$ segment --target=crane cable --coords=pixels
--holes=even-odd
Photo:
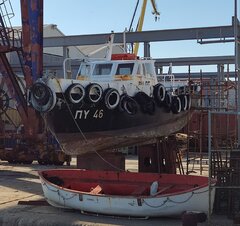
[[[142,30],[145,14],[147,4],[147,0],[144,0],[143,3],[140,16],[137,26],[136,31],[141,32]],[[155,16],[155,22],[160,14],[157,9],[156,5],[155,0],[151,0],[151,2],[153,9],[153,13]],[[134,48],[133,52],[136,56],[138,54],[139,44],[138,42],[134,44]],[[134,15],[135,17],[135,13],[134,11]]]
[[[160,15],[159,10],[158,12],[155,0],[151,0],[152,5],[153,9],[153,12],[152,12],[155,16],[155,20],[157,20],[157,19]]]
[[[131,31],[134,19],[135,19],[136,12],[139,4],[139,0],[138,0],[136,4],[135,8],[131,22],[129,28],[129,33]]]
[[[143,24],[145,15],[146,8],[147,2],[147,0],[144,0],[141,11],[141,13],[137,27],[136,31],[137,30],[138,31],[142,31]],[[133,53],[136,55],[138,54],[139,45],[138,41],[136,44],[135,42],[134,49]]]

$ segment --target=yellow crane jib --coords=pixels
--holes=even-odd
[[[147,2],[147,0],[144,0],[142,6],[141,12],[139,20],[136,31],[142,31],[143,24],[146,10]],[[156,21],[159,16],[161,14],[158,12],[157,7],[155,1],[156,0],[150,0],[153,8],[153,12],[151,12],[155,15],[155,19]],[[139,44],[140,43],[135,43],[134,45],[134,49],[133,53],[136,55],[138,54]]]

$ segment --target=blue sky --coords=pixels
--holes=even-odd
[[[84,0],[70,0],[66,1],[62,0],[44,0],[44,22],[57,24],[60,29],[67,35],[76,34],[104,33],[113,30],[117,32],[123,31],[125,27],[129,26],[136,2],[136,0]],[[161,29],[167,29],[187,27],[197,27],[208,26],[227,25],[231,23],[231,16],[233,15],[234,5],[234,0],[156,0],[157,6],[161,14],[160,21],[156,22],[154,21],[154,17],[151,13],[152,9],[150,2],[148,3],[147,8],[144,26],[144,30]],[[13,20],[15,25],[20,25],[20,0],[10,0],[17,18]]]
[[[60,0],[44,0],[44,24],[57,24],[58,28],[66,35],[75,35],[88,34],[107,33],[112,31],[120,32],[129,27],[136,2],[136,0],[123,0],[119,1],[113,0],[70,0],[66,1]],[[155,22],[150,2],[148,2],[143,30],[153,30],[196,27],[230,25],[234,11],[234,0],[156,0],[157,6],[161,14],[159,21]],[[177,57],[198,56],[233,55],[234,51],[233,44],[227,43],[223,44],[205,45],[197,44],[197,41],[189,41],[185,42],[179,41],[177,42],[164,42],[151,44],[151,49],[152,57]],[[12,6],[16,16],[12,20],[13,25],[21,25],[20,12],[20,0],[12,0]],[[140,15],[138,10],[137,17]],[[240,0],[238,4],[240,5]]]

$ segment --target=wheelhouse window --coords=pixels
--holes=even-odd
[[[116,75],[131,75],[133,70],[134,64],[135,63],[128,63],[124,64],[119,64],[117,68]]]
[[[109,75],[111,72],[112,68],[112,64],[96,64],[93,72],[93,75]]]
[[[88,64],[82,64],[80,67],[78,74],[78,76],[89,76],[91,72],[91,66]]]
[[[151,63],[145,63],[145,68],[146,72],[145,73],[149,75],[153,75],[154,73],[154,69]]]
[[[142,64],[140,64],[138,65],[137,74],[140,75],[141,75],[143,71],[142,66]]]

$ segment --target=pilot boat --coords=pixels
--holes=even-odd
[[[195,86],[189,85],[187,81],[179,83],[175,82],[174,75],[168,75],[159,81],[156,75],[154,64],[154,60],[150,58],[139,58],[133,54],[127,53],[112,54],[111,47],[106,58],[100,59],[85,58],[81,60],[79,70],[74,78],[70,78],[66,75],[62,78],[50,76],[38,79],[33,85],[29,93],[29,101],[33,108],[42,113],[50,130],[54,134],[61,145],[65,153],[72,155],[77,155],[89,152],[108,150],[112,150],[121,147],[149,142],[159,137],[166,136],[179,130],[186,125],[189,118],[188,112],[193,104],[191,98],[191,93],[195,90]]]

